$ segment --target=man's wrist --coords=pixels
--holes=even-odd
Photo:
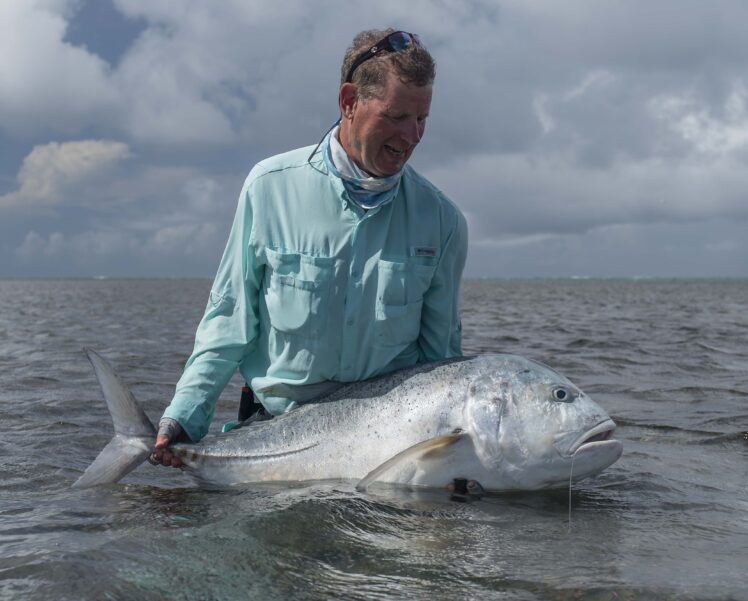
[[[182,433],[184,431],[179,422],[171,418],[163,417],[159,422],[158,434],[166,436],[169,441],[175,441]]]

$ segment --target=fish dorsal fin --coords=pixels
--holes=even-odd
[[[398,453],[371,471],[357,483],[356,490],[362,492],[366,490],[368,486],[377,480],[384,474],[397,466],[424,459],[436,459],[447,454],[452,446],[467,436],[463,431],[457,430],[451,434],[432,438],[418,443]]]

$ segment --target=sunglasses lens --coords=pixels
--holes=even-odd
[[[388,40],[391,46],[394,51],[399,52],[405,49],[412,43],[413,39],[408,33],[404,32],[395,32],[389,36]]]

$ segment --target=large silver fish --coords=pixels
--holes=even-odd
[[[567,379],[542,364],[515,355],[486,355],[477,357],[424,364],[361,382],[344,385],[333,393],[273,419],[206,438],[196,444],[175,444],[171,448],[183,461],[185,470],[200,483],[219,486],[262,481],[356,480],[360,490],[377,481],[415,487],[444,487],[458,479],[474,481],[487,491],[531,490],[568,485],[573,466],[574,481],[597,473],[615,462],[622,454],[622,444],[611,437],[616,426],[606,413]],[[89,349],[89,354],[114,422],[115,436],[73,486],[85,487],[118,481],[150,456],[156,430],[138,404],[104,359]]]

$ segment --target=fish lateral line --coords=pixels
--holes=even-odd
[[[242,460],[248,462],[288,457],[294,455],[310,450],[320,445],[315,443],[296,449],[274,453],[249,455],[212,453],[201,450],[191,449],[187,446],[178,446],[169,447],[169,449],[181,458],[196,461],[199,459],[208,459],[213,460],[217,459],[236,460]]]

